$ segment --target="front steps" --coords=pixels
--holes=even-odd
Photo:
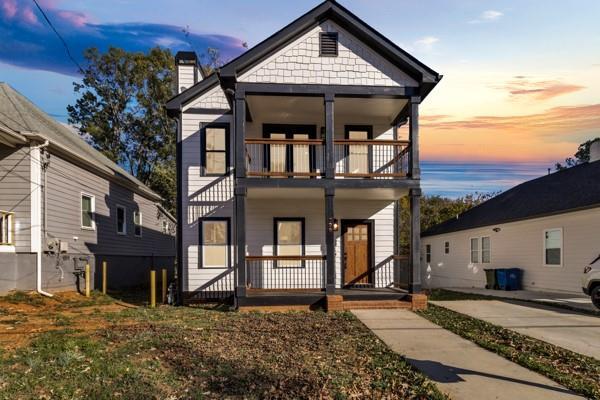
[[[399,309],[422,310],[427,308],[427,296],[423,294],[409,294],[400,299],[370,299],[366,298],[358,300],[352,299],[348,299],[341,295],[327,295],[325,300],[326,306],[326,310],[329,312],[365,309]]]

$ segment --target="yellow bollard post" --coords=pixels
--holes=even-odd
[[[107,263],[108,262],[104,261],[102,263],[102,292],[105,296],[107,292]]]
[[[167,300],[167,269],[162,268],[162,303],[165,304],[166,304]]]
[[[86,297],[90,297],[90,266],[91,265],[87,264],[85,266],[85,295]]]
[[[151,309],[156,307],[156,271],[151,269],[150,274],[150,305]]]

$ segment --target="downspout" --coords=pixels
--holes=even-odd
[[[42,219],[44,226],[43,225],[44,232],[40,232],[40,244],[36,251],[36,291],[40,294],[49,297],[53,297],[53,295],[43,290],[42,285],[42,252],[41,243],[46,230],[45,221],[45,216],[46,212],[45,207],[46,190],[45,185],[45,169],[40,157],[37,161],[40,165],[40,170],[43,175],[44,173],[44,183],[42,188],[43,198],[42,202],[40,202],[39,207],[42,208],[42,204],[44,204],[44,207]],[[49,145],[49,141],[45,140],[43,144],[33,147],[39,150],[45,148]]]

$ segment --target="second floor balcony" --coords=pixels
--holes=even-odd
[[[294,135],[292,139],[283,138],[281,133],[279,137],[260,139],[245,139],[246,163],[247,177],[274,178],[323,178],[327,163],[327,155],[325,143],[322,139],[312,139],[305,135]],[[406,178],[409,174],[410,142],[405,140],[363,139],[335,139],[333,147],[332,160],[335,178],[360,178],[397,179]],[[358,137],[362,131],[353,131]]]

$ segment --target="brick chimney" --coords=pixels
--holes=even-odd
[[[198,65],[198,59],[196,53],[192,51],[179,51],[175,57],[177,72],[177,92],[178,94],[189,88],[203,79],[202,72]]]

